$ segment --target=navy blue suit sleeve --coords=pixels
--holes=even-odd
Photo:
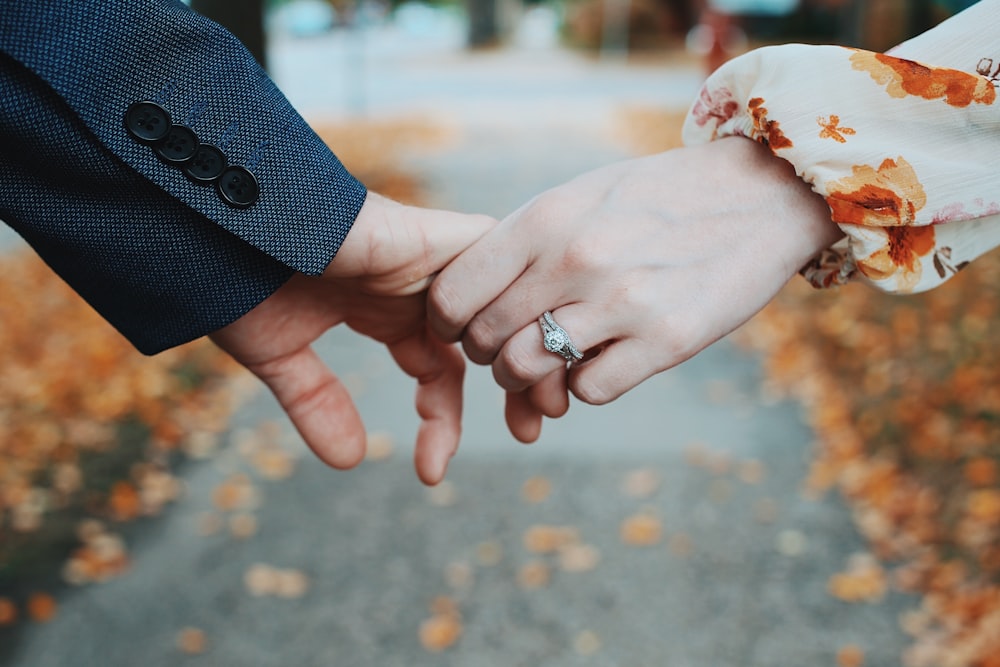
[[[241,44],[226,31],[177,2],[166,0],[22,0],[0,3],[0,217],[14,227],[57,272],[142,351],[150,354],[204,335],[236,319],[273,292],[296,271],[318,276],[336,254],[364,201],[364,190],[287,102]],[[239,209],[224,202],[215,188],[193,181],[129,135],[123,119],[130,104],[150,99],[168,110],[174,122],[193,128],[202,142],[222,147],[230,163],[248,168],[259,182],[259,196],[251,206]]]

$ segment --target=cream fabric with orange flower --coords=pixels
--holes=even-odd
[[[823,287],[858,279],[890,292],[920,292],[941,284],[970,261],[1000,244],[1000,21],[1000,0],[984,0],[935,28],[893,49],[889,55],[833,46],[787,45],[758,49],[728,63],[707,79],[684,124],[684,141],[692,145],[725,136],[746,136],[765,144],[795,167],[797,173],[828,201],[833,219],[845,232],[844,239],[815,258],[801,273],[814,285]]]

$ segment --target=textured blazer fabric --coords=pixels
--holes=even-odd
[[[225,30],[176,2],[161,0],[0,0],[0,218],[14,227],[54,269],[140,350],[150,354],[209,333],[239,317],[273,292],[295,272],[318,276],[336,254],[364,201],[366,192],[299,116],[239,42]],[[160,136],[154,125],[163,119],[168,132]]]

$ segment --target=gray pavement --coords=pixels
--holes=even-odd
[[[839,647],[855,643],[866,651],[866,666],[896,665],[905,642],[895,617],[914,601],[892,593],[879,603],[846,605],[827,594],[827,582],[863,544],[837,498],[809,502],[800,492],[813,438],[797,405],[771,399],[761,390],[759,363],[725,341],[602,409],[574,404],[565,420],[546,423],[541,441],[528,448],[515,443],[502,426],[502,397],[484,368],[469,373],[464,440],[444,488],[431,492],[417,483],[408,457],[417,422],[412,407],[412,387],[378,346],[339,330],[321,340],[321,353],[351,385],[369,429],[395,444],[393,456],[345,473],[332,471],[303,454],[288,481],[259,481],[234,443],[211,461],[184,467],[185,495],[166,515],[125,530],[134,564],[129,575],[102,585],[62,591],[56,619],[1,636],[0,660],[13,667],[65,667],[334,665],[348,667],[447,665],[474,667],[546,666],[795,667],[834,665]],[[435,205],[502,215],[539,191],[627,153],[610,139],[609,125],[619,104],[646,99],[658,79],[662,103],[697,77],[694,73],[593,64],[566,53],[483,53],[489,74],[477,74],[473,62],[446,48],[409,57],[396,38],[384,52],[369,44],[385,61],[369,58],[369,74],[388,92],[365,103],[372,115],[416,114],[424,103],[450,109],[442,118],[462,130],[462,139],[443,149],[407,158],[423,179]],[[248,471],[260,494],[256,534],[246,539],[198,533],[216,486],[236,471]],[[564,571],[553,556],[530,553],[525,532],[537,524],[573,526],[601,557],[587,572]],[[316,39],[310,44],[286,44],[276,56],[277,79],[304,110],[324,107],[306,66],[299,79],[282,68],[305,55],[343,47]],[[303,596],[290,599],[251,596],[243,577],[255,562],[302,571],[310,582]],[[419,630],[436,595],[454,599],[463,631],[452,647],[435,654],[420,644]],[[234,418],[233,434],[282,417],[270,396],[260,393]],[[623,521],[639,512],[663,526],[663,537],[649,546],[626,544],[619,533]],[[532,94],[516,91],[527,76],[544,89],[546,75],[566,86],[560,98],[533,114]],[[189,625],[205,632],[207,651],[187,656],[175,645],[178,632]],[[661,481],[641,499],[624,492],[622,484],[635,469]],[[549,581],[530,589],[518,578],[523,565],[540,561],[551,568]],[[536,475],[551,481],[551,495],[541,502],[525,502],[521,485]],[[352,111],[327,94],[326,113],[350,115]],[[417,80],[436,81],[436,96],[424,96]],[[506,79],[511,87],[491,93],[490,76]],[[423,100],[410,109],[403,99],[412,94]],[[302,447],[289,436],[285,445],[302,455]]]

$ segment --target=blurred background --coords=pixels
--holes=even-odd
[[[137,354],[3,227],[0,243],[0,664],[21,667],[191,665],[731,666],[800,665],[1000,666],[1000,483],[1000,374],[995,341],[1000,265],[992,253],[937,290],[917,297],[888,297],[859,286],[818,293],[796,279],[768,309],[731,337],[602,409],[576,404],[530,448],[517,444],[502,425],[502,396],[485,368],[469,369],[463,443],[444,484],[424,489],[412,473],[413,387],[382,349],[345,331],[332,331],[317,347],[350,388],[369,428],[369,457],[357,470],[336,473],[311,458],[269,395],[204,340],[147,359]],[[194,8],[220,20],[242,39],[348,168],[372,189],[407,202],[503,216],[536,194],[603,163],[677,147],[681,120],[705,76],[725,60],[756,46],[789,41],[831,42],[883,50],[961,10],[968,2],[879,0],[608,0],[440,2],[204,0]]]

